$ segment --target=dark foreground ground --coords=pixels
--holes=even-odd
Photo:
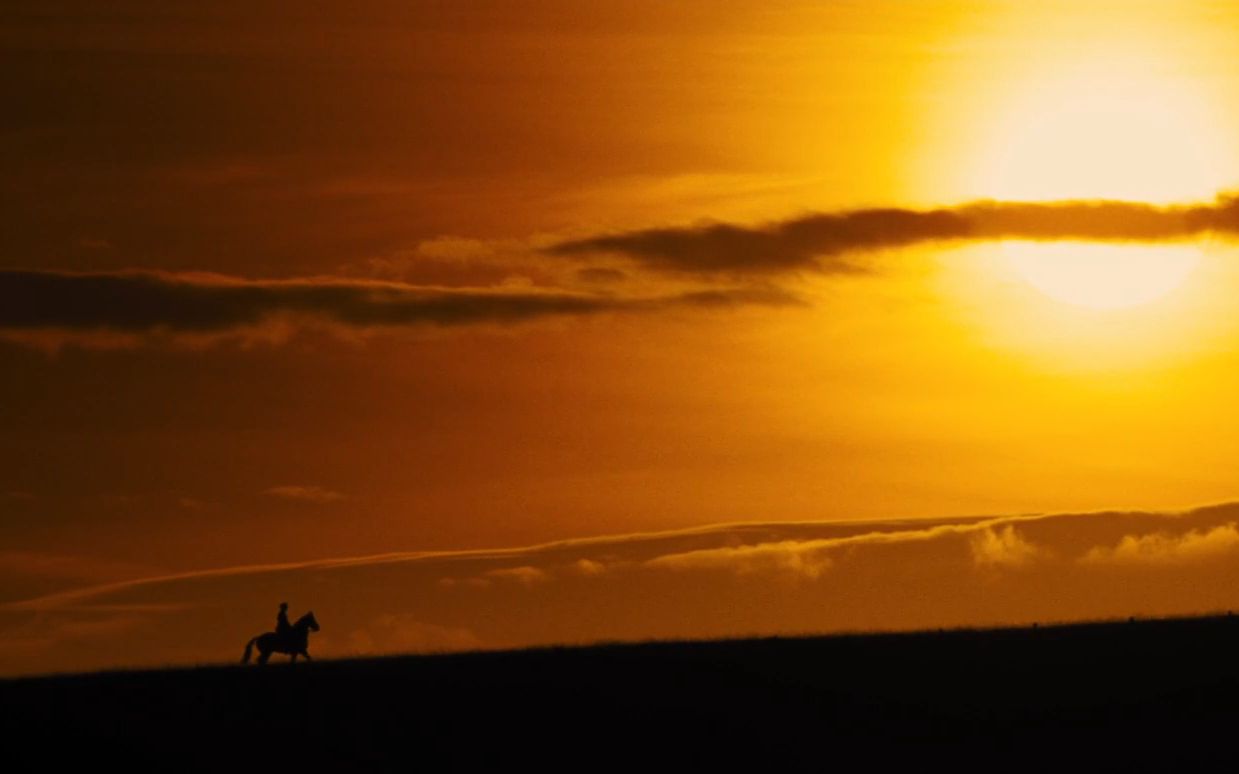
[[[57,770],[60,763],[85,760],[119,763],[128,771],[368,771],[491,771],[529,763],[537,770],[699,771],[714,767],[751,770],[874,771],[945,765],[950,770],[1192,770],[1234,768],[1239,750],[1239,620],[1222,617],[984,631],[648,644],[315,663],[308,665],[113,673],[0,682],[1,770]]]

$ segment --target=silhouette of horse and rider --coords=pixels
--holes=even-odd
[[[308,652],[308,637],[310,631],[319,631],[320,627],[312,611],[302,616],[293,624],[289,623],[287,612],[288,604],[284,602],[280,604],[275,631],[262,634],[252,638],[245,647],[242,663],[249,663],[255,644],[260,652],[256,663],[265,665],[272,653],[282,653],[290,656],[290,663],[295,663],[298,655],[304,656],[306,660],[312,660]]]

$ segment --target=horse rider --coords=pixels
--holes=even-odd
[[[289,621],[287,612],[288,606],[287,602],[280,603],[275,632],[282,640],[286,640],[292,634],[292,627]]]

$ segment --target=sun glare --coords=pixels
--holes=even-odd
[[[1200,251],[1194,246],[1146,246],[1068,243],[1010,242],[1003,245],[1003,254],[1022,278],[1053,299],[1078,306],[1099,309],[1117,309],[1135,306],[1160,299],[1178,288],[1200,261]]]
[[[1012,201],[1047,201],[1104,199],[1167,203],[1213,200],[1218,192],[1233,186],[1234,154],[1210,103],[1191,80],[1177,75],[1172,65],[1150,54],[1134,55],[1128,51],[1096,52],[1088,59],[1043,66],[1007,80],[1007,88],[996,95],[983,140],[973,152],[971,189],[976,196]],[[1001,253],[1022,278],[1049,297],[1068,304],[1096,309],[1120,309],[1157,301],[1178,288],[1201,260],[1196,246],[1152,246],[1035,242],[1004,243]]]
[[[1188,84],[1167,74],[1168,67],[1119,58],[1060,68],[1031,78],[1017,87],[991,130],[989,141],[978,158],[976,187],[986,196],[1007,200],[1120,199],[1167,203],[1212,198],[1218,191],[1232,185],[1229,146],[1209,112],[1207,101]]]

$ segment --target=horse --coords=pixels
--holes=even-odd
[[[276,652],[290,655],[290,663],[294,663],[299,655],[304,656],[306,660],[312,660],[308,652],[308,631],[319,631],[320,627],[312,612],[307,612],[292,625],[287,635],[281,635],[275,632],[268,632],[254,637],[247,643],[241,663],[248,664],[255,644],[259,651],[257,662],[261,666],[267,663],[271,653]]]

